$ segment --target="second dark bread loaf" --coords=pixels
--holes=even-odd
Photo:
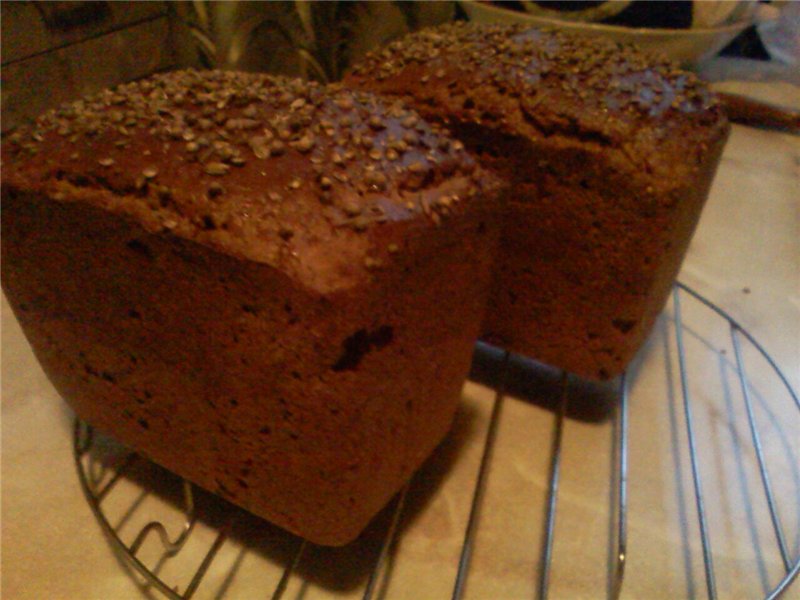
[[[483,164],[504,178],[506,185],[502,242],[483,334],[488,340],[589,378],[607,379],[621,372],[643,342],[666,299],[700,215],[728,133],[728,123],[716,99],[695,76],[680,70],[668,61],[613,42],[514,26],[455,23],[416,33],[368,56],[345,80],[348,85],[403,99],[429,120],[445,125]]]

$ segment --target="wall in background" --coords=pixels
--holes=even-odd
[[[63,102],[160,71],[189,66],[231,68],[307,77],[324,81],[339,79],[348,65],[372,48],[417,28],[453,19],[454,2],[307,2],[285,1],[263,2],[220,2],[198,0],[191,2],[94,1],[88,2],[0,2],[2,25],[2,126],[3,132]]]
[[[166,2],[104,2],[0,2],[2,22],[2,124],[4,132],[22,121],[62,102],[126,81],[175,66],[179,58],[173,43],[172,26]]]

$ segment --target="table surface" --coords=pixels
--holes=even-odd
[[[72,415],[40,370],[4,298],[2,317],[2,590],[6,598],[139,598],[159,595],[139,587],[115,558],[81,492],[72,455]],[[776,359],[796,391],[800,389],[800,137],[735,125],[680,279],[731,313]],[[705,597],[705,587],[674,340],[674,307],[670,303],[631,371],[628,562],[622,598]],[[717,584],[720,598],[762,597],[782,576],[782,565],[762,494],[727,324],[686,298],[682,302],[687,363]],[[527,398],[506,397],[465,591],[466,598],[533,598],[538,575],[554,415],[545,385]],[[413,482],[386,588],[387,598],[447,598],[451,592],[494,392],[473,380],[464,387],[464,401],[451,436]],[[565,421],[551,582],[551,598],[603,598],[610,579],[607,566],[613,542],[612,485],[614,419],[579,412]],[[800,558],[800,412],[765,363],[745,343],[744,351],[754,408],[790,554]],[[252,598],[269,596],[283,570],[281,559],[295,539],[251,523],[239,537],[222,546],[195,598]],[[285,598],[358,598],[363,592],[378,533],[349,549],[334,551],[309,548],[286,590]],[[164,565],[163,578],[182,587],[213,538],[214,531],[201,522],[183,553]],[[800,88],[786,84],[726,83],[724,88],[800,107]],[[148,495],[125,523],[122,536],[129,541],[146,519],[175,509]],[[139,494],[133,483],[108,502],[111,521],[117,524]],[[800,598],[800,582],[796,582],[787,597]],[[146,545],[144,555],[155,556],[156,548]]]

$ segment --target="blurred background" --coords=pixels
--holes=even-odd
[[[558,2],[408,2],[388,1],[360,2],[328,1],[220,2],[197,0],[189,2],[82,1],[62,2],[2,2],[2,126],[4,131],[66,100],[156,72],[183,67],[211,67],[280,73],[326,81],[339,79],[349,65],[371,49],[415,29],[457,19],[485,21],[519,21],[537,25],[564,27],[590,34],[609,35],[665,51],[713,79],[752,77],[752,67],[742,76],[742,63],[709,65],[718,53],[758,62],[757,77],[797,78],[798,40],[800,29],[800,2],[714,1],[644,2],[640,0]]]
[[[87,1],[83,2],[2,2],[2,109],[4,130],[63,101],[157,72],[183,67],[213,67],[277,73],[327,80],[340,78],[346,66],[372,48],[414,29],[454,19],[454,2],[252,2],[198,1],[186,2]]]

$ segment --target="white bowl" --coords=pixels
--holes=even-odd
[[[661,52],[685,66],[696,66],[713,57],[746,28],[754,23],[752,15],[737,22],[716,27],[683,29],[635,28],[623,26],[565,20],[535,15],[511,10],[475,0],[461,0],[460,4],[471,21],[482,23],[523,23],[539,27],[556,28],[590,36],[604,36],[620,42],[631,42],[644,49]]]

